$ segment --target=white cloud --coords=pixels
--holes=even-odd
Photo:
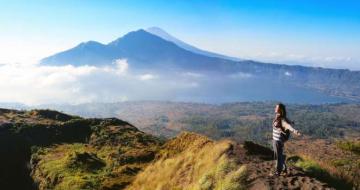
[[[117,60],[112,67],[108,66],[106,67],[84,66],[77,67],[69,65],[65,66],[50,66],[19,64],[6,64],[0,65],[0,102],[13,102],[24,103],[29,105],[46,104],[61,104],[65,103],[74,104],[93,102],[112,102],[132,100],[171,99],[177,96],[177,92],[193,88],[200,85],[190,77],[178,76],[160,76],[159,73],[140,73],[130,72],[130,67],[126,60]]]
[[[19,102],[29,104],[52,103],[80,103],[92,101],[98,97],[95,93],[85,93],[91,86],[95,80],[88,77],[106,73],[112,75],[117,72],[116,68],[109,72],[108,69],[89,66],[75,67],[70,65],[58,67],[31,65],[4,65],[0,67],[0,89],[2,89],[0,96],[0,101],[5,102]],[[94,91],[99,90],[94,87]],[[97,80],[105,82],[98,78]]]
[[[195,82],[191,82],[190,84],[189,82],[189,87],[193,87],[194,88],[199,87],[199,83]]]
[[[295,65],[300,65],[316,67],[335,68],[351,69],[356,70],[360,70],[360,57],[343,56],[339,56],[313,55],[308,55],[297,53],[291,53],[269,52],[258,52],[251,55],[246,56],[242,56],[242,58],[256,60],[266,62],[286,64]]]
[[[127,73],[129,66],[126,59],[118,59],[114,61],[114,65],[115,64],[117,69],[116,73],[120,75],[123,75]]]
[[[291,76],[293,75],[289,72],[287,71],[283,74],[287,76]]]
[[[139,78],[139,79],[144,81],[149,80],[155,79],[157,77],[155,75],[149,74],[142,74],[144,75],[140,75]]]
[[[184,76],[189,77],[199,78],[204,77],[204,75],[199,73],[191,72],[186,72],[181,74]]]
[[[250,73],[240,72],[237,73],[229,75],[230,78],[237,79],[244,79],[253,77],[254,76]]]

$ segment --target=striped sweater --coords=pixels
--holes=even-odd
[[[283,141],[281,137],[281,133],[283,133],[281,128],[275,126],[279,125],[278,124],[276,120],[274,123],[273,121],[273,140],[278,141]],[[298,134],[299,132],[295,129],[287,122],[285,121],[287,120],[282,119],[281,122],[282,122],[281,124],[285,129],[286,131],[286,129],[293,133]]]

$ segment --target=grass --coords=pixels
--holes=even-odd
[[[48,189],[48,188],[61,190],[64,189],[94,189],[98,188],[99,182],[99,176],[104,175],[106,171],[104,170],[90,170],[86,165],[91,163],[84,161],[81,166],[77,165],[77,156],[86,153],[91,153],[94,151],[87,147],[83,144],[72,144],[70,145],[59,145],[48,149],[44,149],[37,154],[37,159],[39,159],[38,168],[34,173],[35,179],[39,179],[44,178],[50,180],[45,183],[40,183],[40,189]]]
[[[120,147],[112,147],[106,146],[100,149],[96,149],[85,144],[65,144],[39,150],[40,151],[34,155],[40,160],[34,174],[34,179],[47,179],[40,184],[40,189],[56,189],[54,190],[70,189],[74,190],[81,189],[100,189],[104,187],[112,188],[114,186],[125,186],[122,184],[128,184],[132,181],[134,176],[146,165],[146,163],[133,161],[130,163],[123,163],[119,164],[117,160],[122,157],[115,153],[121,151]]]
[[[161,143],[158,139],[150,135],[143,133],[125,122],[116,119],[100,120],[83,120],[89,123],[95,123],[91,128],[91,135],[89,135],[89,139],[81,143],[58,144],[48,147],[33,146],[31,150],[32,152],[32,167],[36,169],[32,173],[33,180],[38,183],[40,190],[45,189],[53,189],[57,190],[68,189],[76,190],[85,189],[124,189],[127,185],[131,183],[135,176],[147,166],[154,158],[160,147]],[[70,127],[77,127],[79,123],[76,123]]]
[[[353,140],[355,141],[337,141],[336,145],[341,149],[343,150],[352,152],[356,154],[356,155],[360,155],[360,143],[359,139],[358,141]]]
[[[335,160],[334,160],[330,163],[334,166],[337,167],[341,167],[349,165],[354,161],[347,159],[337,159]]]
[[[240,190],[245,188],[245,180],[247,173],[246,166],[239,166],[234,159],[229,157],[227,152],[231,150],[232,144],[228,141],[214,142],[203,136],[191,133],[184,133],[165,144],[160,157],[157,161],[148,166],[144,171],[137,175],[135,181],[126,189],[131,190],[175,190],[179,189],[200,190]]]
[[[346,190],[347,189],[351,190],[353,186],[353,185],[346,180],[334,174],[334,172],[329,171],[329,169],[322,166],[322,165],[315,161],[307,157],[303,156],[304,157],[297,156],[293,156],[287,159],[293,165],[297,167],[302,168],[304,172],[308,175],[318,179],[319,180],[326,183],[331,186],[337,189],[342,189]],[[344,161],[339,161],[342,162]],[[336,163],[339,164],[341,163]]]
[[[197,184],[195,184],[192,190],[238,190],[245,189],[246,170],[246,166],[242,166],[238,167],[232,160],[229,160],[225,155],[220,158],[217,164],[209,172],[204,174],[200,179]]]

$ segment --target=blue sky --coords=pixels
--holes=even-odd
[[[131,31],[152,26],[158,26],[179,39],[203,49],[238,57],[264,61],[327,67],[360,70],[360,1],[330,1],[314,0],[290,1],[250,0],[246,1],[222,0],[203,1],[195,0],[174,0],[170,1],[144,0],[98,1],[92,0],[64,0],[58,1],[46,0],[12,0],[6,1],[0,0],[0,63],[32,63],[46,56],[72,47],[83,41],[93,40],[107,43]]]

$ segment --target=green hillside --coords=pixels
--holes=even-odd
[[[274,188],[298,189],[303,186],[313,189],[333,189],[340,186],[350,189],[353,185],[356,189],[359,185],[357,175],[359,168],[346,170],[347,166],[357,167],[352,163],[358,163],[359,157],[357,153],[358,141],[344,142],[340,141],[334,146],[314,142],[315,151],[309,148],[312,152],[295,151],[289,147],[291,158],[298,157],[302,159],[296,163],[290,163],[294,160],[288,160],[291,176],[275,178],[268,175],[274,167],[272,159],[272,151],[266,147],[247,141],[240,143],[230,140],[215,140],[199,134],[188,132],[184,132],[173,138],[169,139],[159,138],[141,131],[129,123],[115,118],[94,119],[77,117],[50,110],[41,110],[21,111],[0,109],[0,179],[0,189],[38,190],[52,189],[63,190],[84,190],[119,190],[124,189],[135,190],[229,190]],[[308,157],[315,152],[322,153],[329,162],[320,160],[316,157]],[[328,155],[329,147],[340,157],[345,160],[333,160],[333,155]],[[314,167],[319,171],[326,174],[326,178],[313,172],[309,168]],[[302,147],[301,141],[295,141],[291,146]],[[330,167],[329,163],[337,165],[339,169]],[[339,176],[339,172],[349,172]]]

